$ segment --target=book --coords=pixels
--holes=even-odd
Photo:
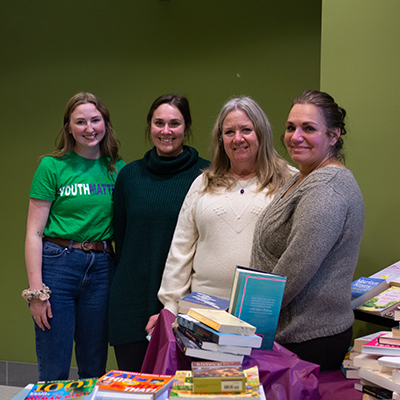
[[[195,318],[199,321],[216,330],[220,332],[227,333],[231,333],[245,335],[253,335],[256,331],[256,327],[236,317],[224,310],[190,308],[187,315],[191,316]]]
[[[400,346],[400,337],[393,337],[391,333],[388,334],[379,336],[378,339],[378,343],[382,344],[386,344],[396,346]]]
[[[381,331],[377,332],[360,337],[354,339],[353,350],[355,352],[361,353],[362,351],[362,346],[367,343],[371,341],[374,338],[379,336],[380,335],[389,333],[389,331]]]
[[[358,369],[350,368],[345,368],[342,364],[341,366],[341,370],[343,374],[346,378],[347,379],[359,379]]]
[[[232,287],[228,312],[240,319],[256,327],[257,333],[263,336],[262,350],[271,350],[273,346],[286,282],[286,277],[284,276],[239,266],[236,266]]]
[[[256,400],[258,399],[265,400],[265,396],[262,385],[260,385],[259,380],[258,368],[256,366],[245,370],[244,371],[246,378],[246,387],[244,393],[227,393],[213,394],[201,393],[195,394],[193,391],[192,371],[176,371],[175,378],[171,389],[169,398],[179,400],[231,400],[252,399]]]
[[[400,303],[400,287],[396,286],[392,286],[390,287],[361,305],[357,307],[357,311],[358,310],[382,316],[386,313],[396,308]]]
[[[379,343],[379,339],[380,335],[362,346],[362,352],[366,354],[370,354],[391,355],[400,355],[400,347],[398,346],[389,345],[385,344],[381,344]]]
[[[381,356],[380,355],[372,354],[367,354],[363,353],[358,355],[353,359],[353,366],[357,368],[364,368],[371,369],[382,370],[382,365],[380,365],[378,360]]]
[[[184,314],[178,314],[177,319],[177,323],[182,326],[188,329],[197,335],[203,340],[207,340],[221,345],[232,345],[245,347],[260,348],[262,343],[262,337],[255,335],[243,335],[222,333],[217,331],[210,327],[202,323],[196,319],[188,315]]]
[[[203,349],[198,346],[187,337],[174,326],[173,330],[176,340],[178,344],[181,349],[187,356],[192,357],[215,361],[235,361],[242,362],[244,355],[239,355],[227,353],[217,352],[212,351]]]
[[[164,375],[140,373],[117,370],[111,370],[98,379],[96,386],[98,387],[98,392],[96,397],[110,397],[132,399],[147,399],[151,400],[155,399],[168,398],[168,390],[172,384],[174,376],[172,375]]]
[[[50,398],[60,400],[75,398],[78,398],[84,400],[89,400],[93,398],[97,392],[96,379],[81,379],[77,380],[65,380],[43,381],[35,383],[25,398],[27,400],[49,400]]]
[[[400,278],[400,261],[397,262],[371,275],[370,274],[370,278],[381,278],[386,279],[386,280],[388,284],[392,281],[397,280],[395,279]]]
[[[384,371],[379,371],[360,368],[359,371],[359,377],[366,379],[374,384],[386,389],[393,391],[400,391],[400,383],[393,382],[391,371],[383,370]]]
[[[191,308],[199,308],[214,309],[227,310],[229,306],[229,300],[224,299],[219,297],[206,294],[198,292],[193,292],[188,295],[182,298],[179,302],[179,308],[178,312],[187,314],[188,310]]]
[[[251,347],[247,347],[228,345],[223,345],[202,339],[200,335],[196,335],[196,333],[191,331],[191,330],[180,325],[177,326],[178,330],[199,346],[201,348],[207,350],[227,353],[243,355],[250,355],[252,349]]]
[[[388,285],[385,278],[381,278],[361,277],[351,283],[351,293],[352,297],[351,304],[352,308],[354,309],[361,305],[383,291],[387,289]]]
[[[196,393],[225,393],[236,392],[240,393],[245,391],[246,379],[241,362],[192,362],[193,392]]]
[[[370,382],[364,383],[360,382],[356,382],[354,385],[356,390],[368,394],[374,398],[375,399],[392,399],[392,396],[393,392],[387,389],[383,388],[379,386],[376,386]]]
[[[378,361],[380,365],[389,367],[394,368],[400,368],[400,357],[392,356],[383,356],[379,358]]]

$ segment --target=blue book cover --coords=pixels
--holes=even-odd
[[[188,309],[191,308],[207,308],[214,309],[227,310],[229,306],[229,300],[199,292],[192,292],[184,297],[179,301],[179,307]]]
[[[261,349],[266,350],[271,350],[273,346],[277,325],[279,317],[286,280],[285,276],[259,271],[237,266],[236,269],[233,288],[231,295],[231,306],[228,311],[237,317],[257,327],[256,333],[263,335],[263,341]]]
[[[379,285],[383,282],[387,281],[384,279],[365,277],[361,277],[351,283],[351,291],[352,299],[356,298],[368,292],[372,289]]]

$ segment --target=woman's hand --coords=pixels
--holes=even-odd
[[[32,299],[30,303],[30,310],[33,317],[38,327],[44,331],[47,329],[51,329],[49,318],[52,318],[51,306],[49,300],[43,301],[36,299]]]
[[[155,326],[159,316],[159,314],[155,314],[150,317],[148,322],[145,328],[145,329],[148,334],[153,332]]]

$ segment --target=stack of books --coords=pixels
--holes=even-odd
[[[187,314],[178,314],[176,324],[173,328],[175,337],[178,344],[182,350],[187,356],[199,358],[207,360],[218,361],[242,362],[245,355],[250,355],[252,348],[260,348],[262,343],[262,337],[255,334],[256,328],[223,310],[217,310],[190,308]]]
[[[263,388],[260,384],[258,370],[257,366],[243,370],[241,364],[237,362],[193,362],[191,371],[177,371],[172,386],[169,397],[171,399],[186,400],[218,399],[223,400],[258,399],[265,400]]]

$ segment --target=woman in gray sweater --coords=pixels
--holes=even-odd
[[[342,147],[345,130],[345,110],[339,107],[328,93],[307,90],[294,100],[286,125],[284,140],[292,160],[299,165],[299,173],[293,176],[277,194],[273,201],[265,210],[258,221],[254,235],[251,262],[251,267],[287,276],[287,281],[275,340],[305,360],[321,365],[321,371],[338,369],[350,344],[354,319],[353,311],[350,305],[352,280],[357,261],[364,223],[364,207],[362,195],[353,174],[343,165]]]

